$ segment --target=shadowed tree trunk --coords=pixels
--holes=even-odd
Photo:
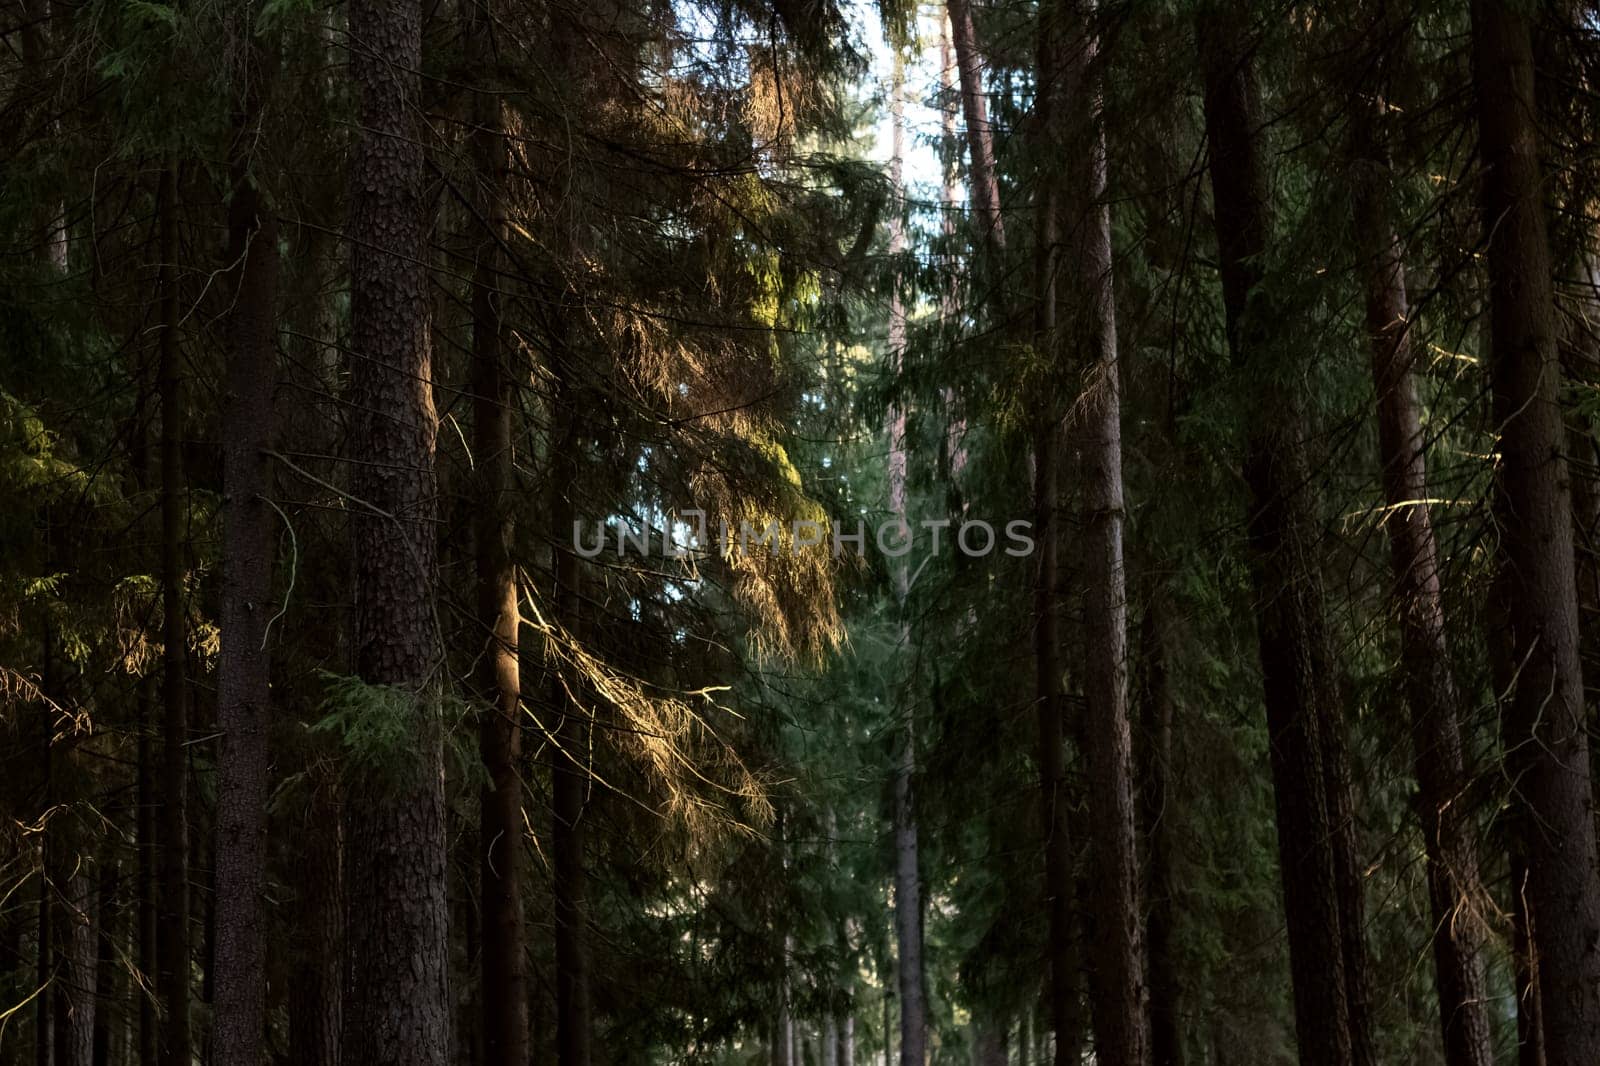
[[[1154,1066],[1182,1066],[1185,1060],[1180,1017],[1181,988],[1173,944],[1175,908],[1171,834],[1168,819],[1168,801],[1173,771],[1174,700],[1169,672],[1165,589],[1154,588],[1144,616],[1141,635],[1143,675],[1141,689],[1145,756],[1143,801],[1148,860],[1146,881],[1149,912],[1146,943],[1150,994],[1151,1059]]]
[[[1517,665],[1506,711],[1508,777],[1517,784],[1514,803],[1522,809],[1532,956],[1537,958],[1545,1053],[1552,1066],[1600,1062],[1600,892],[1578,635],[1570,499],[1564,455],[1555,311],[1538,152],[1530,31],[1525,17],[1495,0],[1476,0],[1472,6],[1474,74],[1483,165],[1482,202],[1488,257],[1491,334],[1489,369],[1494,415],[1500,437],[1495,489],[1510,660]]]
[[[158,968],[157,989],[163,1011],[160,1036],[160,1066],[190,1066],[190,973],[187,752],[188,728],[187,657],[183,548],[186,538],[184,485],[182,465],[183,401],[177,337],[179,311],[176,272],[176,179],[170,164],[162,173],[158,195],[160,321],[158,375],[161,410],[161,579],[163,610],[163,689],[160,848],[156,959]]]
[[[249,7],[235,33],[240,54],[250,56],[240,91],[244,99],[232,160],[233,186],[228,216],[231,291],[223,420],[224,505],[223,576],[217,716],[221,738],[218,771],[216,858],[215,1020],[211,1060],[219,1066],[259,1066],[265,1023],[265,920],[261,897],[266,861],[270,707],[270,660],[267,645],[274,553],[267,449],[271,446],[276,359],[277,225],[249,171],[249,147],[259,135],[260,56],[249,42]]]
[[[1073,940],[1073,850],[1066,779],[1063,672],[1061,660],[1061,593],[1058,471],[1062,448],[1060,412],[1048,403],[1041,406],[1033,438],[1033,517],[1037,542],[1034,581],[1034,645],[1037,745],[1043,833],[1045,906],[1047,911],[1046,974],[1047,1019],[1055,1037],[1056,1066],[1077,1066],[1083,1029],[1077,986],[1078,959]],[[1039,172],[1034,198],[1033,343],[1051,361],[1062,345],[1057,326],[1061,186],[1053,167]],[[1036,127],[1041,153],[1058,138],[1063,115],[1058,8],[1048,4],[1038,25],[1037,68],[1041,89],[1036,105]],[[998,257],[1004,250],[1004,232],[998,223],[989,229]],[[976,174],[983,164],[982,152],[970,155],[970,166]],[[969,136],[969,148],[978,149],[978,141]]]
[[[1436,985],[1446,1060],[1452,1066],[1491,1066],[1489,1002],[1480,952],[1483,933],[1472,906],[1481,889],[1474,829],[1464,811],[1465,768],[1457,711],[1459,697],[1451,669],[1429,497],[1420,407],[1412,374],[1413,351],[1402,249],[1387,209],[1387,169],[1376,150],[1357,158],[1353,186],[1353,223],[1358,240],[1378,416],[1380,458],[1401,639],[1405,690],[1410,712],[1419,809],[1428,864]]]
[[[587,711],[565,687],[579,684],[579,679],[552,676],[551,697],[558,714],[551,751],[553,791],[552,830],[557,988],[557,1046],[559,1066],[590,1066],[592,1025],[588,930],[588,897],[585,846],[585,820],[589,782],[588,759],[590,723]],[[562,363],[556,370],[558,423],[553,458],[551,517],[555,573],[553,596],[558,618],[574,636],[579,632],[582,571],[570,540],[574,527],[580,439],[575,417],[571,412],[570,367]],[[557,361],[571,359],[569,350],[557,353]]]
[[[288,996],[290,1060],[297,1066],[339,1066],[342,1016],[342,974],[344,927],[344,901],[342,879],[342,818],[337,799],[337,784],[325,768],[314,765],[307,774],[311,791],[303,833],[303,877],[299,879],[290,947],[292,975]]]
[[[1340,715],[1316,549],[1319,530],[1307,451],[1304,397],[1280,383],[1299,380],[1278,364],[1293,354],[1271,334],[1278,318],[1263,287],[1265,258],[1272,228],[1268,186],[1258,140],[1262,128],[1257,88],[1244,36],[1249,16],[1235,4],[1204,13],[1200,30],[1205,75],[1205,115],[1229,349],[1238,372],[1264,384],[1255,395],[1245,442],[1243,470],[1250,496],[1247,520],[1269,734],[1279,848],[1300,1060],[1304,1066],[1367,1066],[1373,1061],[1368,1023],[1363,918]]]
[[[524,857],[522,811],[518,592],[511,552],[513,529],[512,378],[506,365],[500,284],[506,227],[500,187],[506,165],[500,96],[484,86],[474,96],[475,123],[469,141],[477,182],[477,215],[485,231],[478,238],[472,297],[473,333],[474,455],[478,479],[476,546],[477,618],[484,640],[476,665],[475,684],[480,705],[479,747],[487,778],[482,790],[480,828],[482,1033],[485,1066],[524,1066],[528,1060],[528,1004],[522,882]],[[466,30],[473,68],[486,77],[495,62],[491,6],[473,9]]]
[[[354,660],[369,712],[402,716],[395,750],[352,753],[352,788],[346,795],[345,864],[348,960],[341,1053],[344,1066],[446,1066],[450,1031],[446,941],[448,926],[438,634],[434,615],[436,574],[434,453],[437,429],[428,328],[423,150],[415,117],[420,95],[422,9],[419,0],[355,0],[349,14],[350,74],[358,96],[359,133],[351,157],[351,392],[354,417],[350,439],[354,588]]]

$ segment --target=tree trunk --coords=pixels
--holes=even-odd
[[[505,365],[500,280],[506,231],[500,185],[506,166],[500,97],[487,85],[475,92],[471,149],[478,187],[476,212],[485,230],[478,239],[472,298],[473,332],[474,455],[478,479],[476,550],[477,616],[483,639],[474,681],[480,706],[479,747],[487,778],[481,794],[480,843],[482,1028],[485,1066],[525,1066],[529,1058],[528,1004],[522,882],[524,858],[522,810],[518,591],[511,551],[513,532],[512,378]],[[485,76],[495,61],[492,39],[492,8],[484,5],[471,15],[466,31],[475,69]]]
[[[136,831],[137,851],[136,960],[142,983],[136,986],[138,999],[138,1062],[143,1066],[156,1062],[158,1057],[159,1031],[155,1000],[144,983],[154,983],[158,976],[156,962],[158,913],[156,812],[157,807],[152,736],[156,689],[155,676],[140,678],[137,697],[139,720],[136,747],[136,786],[137,800]]]
[[[1200,29],[1206,78],[1205,111],[1228,341],[1237,372],[1270,383],[1253,399],[1243,465],[1250,498],[1247,520],[1271,751],[1280,859],[1300,1059],[1305,1066],[1366,1066],[1373,1061],[1368,1023],[1363,918],[1338,702],[1316,550],[1318,525],[1305,439],[1302,396],[1270,382],[1299,380],[1272,363],[1290,357],[1270,334],[1276,315],[1262,286],[1271,221],[1268,187],[1257,139],[1261,123],[1249,49],[1237,38],[1248,19],[1238,10],[1209,13]]]
[[[60,946],[57,968],[48,994],[53,997],[55,1066],[92,1066],[96,1006],[95,995],[96,927],[94,902],[98,879],[77,834],[58,835],[52,825],[50,848],[55,868],[51,878],[59,899],[57,910]],[[58,811],[55,819],[64,821],[72,817],[72,811],[64,809]]]
[[[343,979],[344,901],[342,870],[342,815],[337,798],[338,785],[324,769],[315,766],[307,773],[312,792],[303,829],[303,877],[299,880],[290,945],[292,974],[288,997],[290,1060],[298,1066],[339,1066]]]
[[[994,258],[990,268],[999,268],[998,259],[1006,244],[994,150],[992,129],[987,112],[987,100],[983,77],[983,60],[977,44],[970,0],[946,0],[951,35],[956,55],[961,101],[968,143],[970,192],[979,246]]]
[[[898,957],[898,991],[900,999],[900,1061],[903,1066],[924,1066],[927,1054],[925,977],[922,944],[923,928],[918,829],[913,788],[916,766],[915,707],[908,701],[899,730],[892,785],[895,912],[895,934]],[[891,99],[893,137],[890,176],[894,198],[889,237],[890,255],[898,255],[904,248],[902,165],[904,150],[903,68],[897,57]],[[889,505],[892,516],[905,529],[909,529],[905,411],[897,406],[889,411]],[[901,371],[906,328],[904,311],[897,283],[891,293],[887,351],[894,372]],[[909,587],[905,566],[896,567],[895,586],[901,645],[906,646],[911,636],[905,610]]]
[[[559,716],[551,749],[553,803],[552,828],[557,986],[557,1036],[558,1066],[590,1066],[592,1035],[590,973],[587,936],[588,906],[584,821],[589,783],[588,760],[590,724],[587,711],[569,694],[566,685],[579,682],[553,675],[551,697]],[[573,496],[578,486],[578,435],[563,359],[571,358],[568,351],[558,355],[556,411],[559,422],[553,460],[551,515],[555,574],[553,598],[559,620],[575,635],[579,629],[582,573],[571,543],[575,511]]]
[[[1446,1060],[1452,1066],[1491,1066],[1489,998],[1480,953],[1483,934],[1472,902],[1481,893],[1474,828],[1464,813],[1465,766],[1457,717],[1459,698],[1451,670],[1438,567],[1438,556],[1428,500],[1424,439],[1412,368],[1414,358],[1402,251],[1385,203],[1386,169],[1375,150],[1356,162],[1353,205],[1354,226],[1359,242],[1379,428],[1379,443],[1402,653],[1431,902],[1436,985]]]
[[[1175,912],[1171,838],[1167,818],[1173,756],[1174,703],[1169,674],[1164,589],[1153,589],[1142,625],[1142,695],[1146,758],[1143,779],[1144,821],[1148,852],[1147,885],[1149,914],[1146,946],[1150,989],[1151,1060],[1154,1066],[1183,1066],[1185,1059],[1180,1005],[1181,987],[1173,945]]]
[[[448,922],[438,635],[435,618],[434,456],[437,421],[432,395],[427,296],[423,148],[415,116],[420,97],[422,7],[418,0],[389,3],[355,0],[349,14],[350,73],[358,93],[358,135],[351,159],[351,392],[355,416],[351,434],[354,570],[354,656],[358,676],[380,711],[405,718],[395,750],[354,754],[353,792],[345,802],[348,971],[343,1015],[342,1060],[347,1066],[446,1066],[451,1042],[446,950]]]
[[[176,179],[170,166],[162,172],[159,192],[160,320],[158,377],[161,407],[161,583],[163,595],[163,693],[160,858],[156,959],[159,968],[157,987],[163,1010],[160,1038],[160,1066],[190,1066],[190,975],[187,753],[188,730],[187,655],[183,546],[186,540],[184,482],[182,466],[183,400],[176,332],[179,315],[176,272]]]
[[[1501,533],[1501,568],[1515,579],[1506,581],[1510,657],[1518,665],[1507,709],[1508,776],[1518,784],[1514,802],[1524,813],[1528,903],[1534,917],[1532,935],[1543,1013],[1545,1052],[1552,1066],[1600,1062],[1600,893],[1578,633],[1569,489],[1564,454],[1555,312],[1537,146],[1530,33],[1526,19],[1493,0],[1475,0],[1472,7],[1474,64],[1484,175],[1482,190],[1484,227],[1488,240],[1491,336],[1489,360],[1494,416],[1500,435],[1494,502]]]
[[[1037,542],[1034,596],[1034,645],[1037,734],[1045,874],[1044,889],[1047,915],[1046,974],[1047,1019],[1055,1036],[1056,1066],[1076,1066],[1083,1027],[1076,986],[1078,963],[1073,937],[1072,916],[1074,886],[1073,849],[1066,784],[1063,673],[1060,657],[1061,590],[1058,470],[1062,445],[1059,412],[1048,404],[1041,410],[1033,441],[1033,508]],[[1041,353],[1057,353],[1062,339],[1057,328],[1060,188],[1052,170],[1039,173],[1033,206],[1036,220],[1033,307],[1034,346]],[[1041,84],[1047,87],[1036,103],[1036,127],[1044,147],[1055,139],[1063,111],[1058,77],[1059,25],[1053,8],[1042,17],[1038,29],[1037,72]],[[971,158],[974,171],[980,170],[981,156]]]
[[[117,862],[102,859],[96,906],[97,928],[93,985],[96,1008],[93,1027],[91,1060],[94,1066],[109,1066],[112,1056],[113,1013],[109,1006],[117,999],[120,968],[116,950],[118,935],[116,896],[118,891],[120,869]]]
[[[250,59],[246,97],[234,149],[228,261],[233,267],[223,418],[224,514],[217,723],[221,738],[218,771],[215,890],[216,924],[214,975],[215,999],[212,1061],[219,1066],[258,1066],[262,1059],[265,1024],[265,923],[261,895],[265,875],[270,752],[270,661],[267,647],[274,555],[267,449],[271,446],[276,359],[277,224],[249,173],[249,148],[259,133],[259,57],[248,39],[248,23],[236,44]]]
[[[1094,72],[1099,46],[1092,27],[1094,0],[1080,0],[1070,8],[1071,25],[1057,28],[1083,42],[1067,49],[1059,68],[1067,99],[1075,101],[1080,135],[1056,146],[1065,152],[1067,178],[1058,225],[1066,227],[1069,324],[1053,347],[1083,369],[1084,387],[1075,417],[1085,502],[1080,550],[1086,582],[1083,624],[1085,646],[1084,685],[1090,850],[1096,887],[1089,901],[1093,926],[1090,998],[1098,1057],[1106,1062],[1134,1066],[1147,1062],[1149,1050],[1133,775],[1132,735],[1127,706],[1127,611],[1123,546],[1123,495],[1119,372],[1113,283],[1110,210],[1106,198],[1106,143],[1100,116],[1100,89]]]

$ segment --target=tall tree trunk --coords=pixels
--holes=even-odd
[[[302,837],[304,850],[290,943],[292,975],[288,995],[290,1061],[299,1066],[340,1066],[340,1034],[342,1018],[344,919],[344,900],[342,870],[342,814],[338,800],[338,784],[324,768],[314,765],[308,773],[311,791]]]
[[[1096,888],[1089,901],[1093,924],[1090,1000],[1099,1059],[1124,1066],[1141,1066],[1149,1057],[1131,729],[1127,704],[1127,612],[1123,542],[1123,493],[1119,373],[1113,281],[1110,208],[1106,198],[1106,141],[1100,114],[1094,0],[1077,0],[1064,11],[1073,25],[1056,28],[1079,42],[1065,50],[1060,68],[1066,99],[1076,101],[1077,127],[1059,148],[1065,152],[1067,180],[1058,224],[1066,227],[1069,324],[1054,347],[1083,367],[1084,386],[1075,415],[1084,497],[1083,526],[1079,542],[1086,582],[1083,624],[1085,645],[1084,686],[1090,848]]]
[[[1148,855],[1146,883],[1149,913],[1146,945],[1150,991],[1151,1060],[1154,1066],[1183,1066],[1185,1059],[1180,1004],[1182,992],[1174,950],[1174,880],[1168,810],[1173,767],[1174,703],[1169,672],[1164,589],[1153,589],[1142,624],[1142,714],[1146,756],[1143,778],[1144,821]]]
[[[267,449],[271,446],[276,369],[276,298],[278,259],[276,219],[250,175],[250,147],[259,135],[260,56],[248,38],[252,29],[247,6],[234,35],[240,54],[249,57],[232,162],[232,190],[228,221],[232,289],[228,329],[223,420],[224,514],[217,723],[221,738],[218,771],[215,890],[214,1028],[211,1040],[212,1060],[218,1066],[257,1066],[262,1061],[265,1026],[265,920],[261,896],[266,863],[270,706],[270,662],[267,644],[274,557]]]
[[[511,552],[513,532],[512,378],[505,365],[500,280],[506,231],[501,186],[506,163],[500,96],[488,85],[479,87],[474,98],[475,123],[470,138],[477,183],[477,213],[485,231],[478,237],[472,299],[473,329],[474,456],[479,477],[475,560],[478,622],[485,641],[477,661],[475,684],[480,705],[479,747],[487,778],[481,794],[480,843],[482,1028],[486,1066],[525,1066],[529,1058],[527,975],[521,870],[524,862],[522,809],[518,592]],[[476,7],[466,28],[474,69],[485,75],[494,68],[493,6]]]
[[[153,723],[156,700],[156,680],[153,674],[140,679],[136,698],[139,718],[136,747],[136,784],[137,806],[136,823],[137,877],[136,906],[136,959],[141,982],[153,983],[157,978],[157,915],[158,911],[156,814],[157,806],[154,766]],[[138,999],[138,1063],[142,1066],[157,1062],[159,1032],[155,1000],[144,983],[135,986]]]
[[[901,1003],[900,1022],[900,1061],[903,1066],[925,1066],[927,1053],[925,977],[922,944],[923,930],[918,828],[913,786],[916,769],[916,735],[914,703],[908,698],[896,741],[897,749],[892,786],[895,911],[895,933],[898,956],[898,990]],[[903,68],[897,55],[892,90],[892,148],[890,178],[895,199],[889,237],[890,255],[898,255],[904,248],[902,167],[904,150]],[[908,531],[907,457],[905,439],[905,411],[896,405],[889,413],[889,507],[894,519]],[[901,370],[906,326],[898,283],[891,291],[888,334],[889,359],[896,374]],[[907,619],[908,575],[903,564],[896,569],[895,586],[901,645],[905,646],[911,638]]]
[[[357,675],[384,712],[402,716],[404,741],[388,752],[357,754],[345,805],[348,969],[343,1017],[342,1060],[345,1066],[446,1066],[450,1043],[450,1009],[447,982],[447,886],[438,636],[435,617],[434,454],[437,428],[428,327],[423,149],[415,116],[420,97],[422,5],[419,0],[353,0],[349,16],[350,74],[358,94],[358,129],[351,161],[351,390],[355,417],[351,435],[354,569],[354,653]]]
[[[1228,341],[1237,371],[1268,383],[1253,400],[1243,465],[1250,498],[1247,518],[1271,753],[1279,847],[1300,1059],[1305,1066],[1367,1066],[1372,1062],[1361,894],[1340,716],[1316,550],[1318,525],[1307,451],[1303,396],[1270,382],[1299,380],[1273,364],[1290,356],[1271,334],[1274,318],[1262,265],[1271,235],[1269,192],[1259,145],[1259,101],[1248,48],[1240,38],[1249,19],[1234,5],[1226,11],[1207,12],[1201,27],[1205,80],[1205,112]]]
[[[177,347],[178,306],[176,268],[176,179],[171,165],[162,172],[158,196],[160,329],[158,375],[161,410],[161,581],[163,596],[163,690],[160,860],[157,935],[157,987],[163,1010],[160,1038],[160,1066],[190,1066],[190,973],[187,752],[188,731],[187,644],[184,579],[185,503],[182,458],[183,409],[181,369]]]
[[[1386,168],[1375,150],[1356,161],[1352,218],[1358,240],[1378,414],[1380,454],[1402,653],[1432,911],[1435,975],[1446,1060],[1451,1066],[1491,1066],[1489,999],[1480,953],[1483,934],[1472,903],[1481,892],[1474,828],[1464,814],[1465,766],[1457,714],[1459,698],[1451,668],[1441,594],[1438,556],[1428,499],[1424,438],[1412,369],[1414,357],[1402,250],[1386,205]]]
[[[93,989],[96,1008],[93,1027],[91,1060],[94,1066],[109,1066],[112,1057],[113,1013],[109,1006],[117,999],[120,968],[116,950],[119,931],[116,917],[118,910],[116,902],[121,869],[116,861],[104,858],[101,862],[96,909],[97,923]]]
[[[1600,893],[1578,633],[1569,487],[1564,456],[1555,311],[1538,154],[1530,31],[1525,17],[1494,0],[1475,0],[1472,6],[1474,67],[1484,171],[1482,198],[1490,287],[1490,377],[1500,456],[1495,479],[1495,512],[1501,528],[1501,567],[1507,573],[1509,650],[1517,669],[1507,709],[1508,775],[1517,785],[1515,803],[1525,811],[1528,897],[1543,1013],[1545,1052],[1552,1066],[1600,1062]]]
[[[951,36],[954,45],[969,156],[969,182],[974,218],[979,244],[995,260],[988,265],[998,271],[998,259],[1006,244],[995,158],[992,127],[988,117],[982,58],[977,42],[970,0],[946,0]]]
[[[83,861],[85,856],[74,852],[57,856],[62,865],[56,884],[62,904],[58,912],[63,927],[59,963],[51,991],[54,998],[55,1066],[92,1066],[96,1010],[95,987],[96,930],[94,900],[97,880],[93,866]]]
[[[1033,517],[1037,540],[1034,598],[1034,644],[1037,741],[1044,857],[1044,890],[1047,915],[1046,984],[1047,1019],[1055,1037],[1056,1066],[1077,1066],[1083,1023],[1076,986],[1078,963],[1073,937],[1072,912],[1075,879],[1065,760],[1063,668],[1060,658],[1061,589],[1058,469],[1062,450],[1060,411],[1047,403],[1040,411],[1033,442]],[[1060,184],[1053,167],[1039,172],[1033,207],[1036,226],[1034,244],[1033,343],[1044,354],[1059,352],[1058,308]],[[1041,86],[1035,115],[1041,150],[1055,140],[1063,114],[1059,75],[1059,23],[1053,6],[1042,15],[1038,29],[1036,72]],[[982,155],[976,152],[969,157],[974,174],[983,167]],[[1003,251],[1003,230],[997,233]]]
[[[554,853],[555,937],[557,980],[557,1045],[559,1066],[590,1066],[592,1034],[590,972],[588,942],[588,900],[584,826],[589,784],[588,759],[590,724],[587,712],[565,688],[578,680],[552,677],[552,703],[559,711],[551,753],[553,789],[552,848]],[[575,635],[579,632],[582,572],[571,544],[579,466],[577,452],[580,440],[574,415],[570,412],[569,366],[559,362],[572,358],[570,350],[558,353],[557,439],[553,456],[551,516],[555,574],[554,600],[559,620]]]

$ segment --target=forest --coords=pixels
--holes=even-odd
[[[1600,1066],[1600,771],[1589,754],[1600,706],[1600,4],[1589,0],[2,0],[0,56],[0,1066]]]

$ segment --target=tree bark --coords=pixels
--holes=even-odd
[[[436,576],[434,455],[437,429],[428,326],[423,150],[415,115],[420,99],[422,5],[419,0],[354,0],[349,14],[350,74],[357,91],[359,131],[351,158],[351,393],[355,414],[351,437],[355,613],[354,648],[357,675],[384,712],[405,717],[397,750],[357,754],[345,808],[348,970],[343,1014],[342,1061],[349,1066],[446,1066],[450,1043],[450,1008],[447,981],[448,918],[438,635],[434,613]]]
[[[1034,579],[1034,647],[1037,742],[1044,858],[1044,888],[1047,917],[1046,980],[1047,1019],[1055,1037],[1056,1066],[1077,1066],[1083,1023],[1076,986],[1078,961],[1073,939],[1072,914],[1074,887],[1073,848],[1066,783],[1063,672],[1060,656],[1061,587],[1058,472],[1062,445],[1059,411],[1047,403],[1040,412],[1033,443],[1033,516],[1037,543]],[[1052,169],[1039,173],[1034,201],[1033,340],[1037,352],[1055,354],[1062,343],[1057,321],[1060,263],[1059,226],[1062,185]],[[1059,22],[1053,6],[1041,17],[1038,33],[1036,72],[1042,89],[1036,103],[1036,128],[1041,138],[1040,154],[1057,136],[1063,112],[1059,77]],[[974,175],[984,167],[981,154],[970,158]],[[1003,231],[997,233],[1003,249]]]
[[[1495,472],[1494,509],[1501,528],[1499,564],[1506,576],[1508,647],[1517,671],[1507,707],[1507,776],[1518,785],[1513,802],[1524,811],[1528,904],[1531,911],[1547,1060],[1554,1066],[1600,1061],[1600,890],[1580,661],[1568,473],[1564,456],[1555,310],[1538,153],[1530,31],[1525,17],[1494,0],[1475,0],[1472,7],[1473,55],[1483,164],[1482,203],[1488,254],[1491,335],[1489,369],[1500,456]]]
[[[219,1066],[257,1066],[262,1061],[265,1026],[265,920],[261,896],[266,863],[270,749],[270,657],[267,649],[274,557],[268,450],[272,442],[276,357],[277,221],[249,174],[249,148],[258,135],[260,59],[249,40],[248,14],[236,44],[248,57],[241,121],[236,131],[228,221],[232,303],[227,326],[226,387],[223,406],[224,515],[217,722],[221,737],[217,785],[215,997],[212,1061]]]
[[[299,881],[290,946],[292,975],[288,996],[290,1060],[298,1066],[339,1066],[342,1017],[342,972],[344,933],[344,901],[342,867],[342,822],[337,783],[323,768],[314,765],[308,773],[311,791],[303,833],[303,876]]]
[[[176,179],[171,165],[162,172],[158,197],[160,322],[158,375],[161,410],[161,581],[163,604],[163,692],[159,894],[157,922],[157,987],[163,1011],[160,1033],[160,1066],[190,1066],[190,936],[189,932],[187,743],[188,739],[187,644],[184,579],[185,499],[182,460],[183,409],[181,369],[177,347],[178,309],[176,269]]]
[[[1437,549],[1429,504],[1424,438],[1412,369],[1414,357],[1402,249],[1386,207],[1386,169],[1377,151],[1357,154],[1352,217],[1358,241],[1378,417],[1380,458],[1402,649],[1402,657],[1432,910],[1435,975],[1446,1060],[1451,1066],[1491,1066],[1489,998],[1480,954],[1483,935],[1471,903],[1481,892],[1475,832],[1464,812],[1465,767],[1457,711],[1459,698],[1451,668],[1441,592]]]
[[[579,680],[557,676],[551,679],[551,700],[559,715],[551,752],[553,791],[552,831],[557,985],[557,1049],[559,1066],[590,1066],[592,1040],[585,821],[589,783],[588,760],[590,725],[588,713],[566,689]],[[551,515],[555,573],[553,597],[559,620],[575,635],[579,628],[582,572],[571,544],[579,466],[577,452],[579,440],[566,374],[569,367],[562,365],[557,368],[557,440],[554,448]],[[561,352],[558,360],[570,358],[570,352]]]
[[[93,1025],[91,1060],[94,1066],[109,1066],[112,1057],[113,1019],[110,1007],[117,997],[120,969],[116,949],[119,931],[116,919],[120,867],[116,861],[102,858],[97,888],[95,965],[93,986],[96,1009]]]
[[[1063,190],[1060,223],[1065,226],[1070,324],[1055,349],[1083,368],[1084,386],[1074,417],[1085,501],[1080,546],[1086,584],[1084,604],[1084,685],[1090,850],[1096,889],[1088,901],[1093,924],[1090,999],[1098,1055],[1104,1062],[1132,1066],[1147,1063],[1149,1051],[1131,729],[1127,704],[1127,612],[1123,542],[1123,494],[1119,371],[1112,267],[1111,218],[1106,195],[1106,141],[1100,114],[1100,87],[1093,72],[1098,56],[1093,0],[1078,0],[1065,11],[1073,25],[1058,27],[1080,42],[1066,49],[1059,68],[1067,99],[1078,101],[1082,135],[1056,146],[1065,153],[1067,184]]]
[[[478,481],[475,571],[478,623],[484,637],[474,680],[480,707],[479,747],[486,774],[480,807],[481,965],[482,1028],[485,1066],[524,1066],[528,1061],[528,1004],[522,882],[524,858],[522,810],[518,591],[511,551],[513,533],[512,379],[505,365],[501,246],[506,234],[501,183],[507,165],[500,97],[489,84],[476,90],[470,147],[477,181],[476,212],[485,231],[478,237],[472,296],[473,332],[474,455]],[[485,77],[495,61],[491,4],[473,10],[466,29],[473,68]]]
[[[1300,1059],[1305,1066],[1368,1066],[1373,1060],[1368,1023],[1363,919],[1340,716],[1316,550],[1318,530],[1301,396],[1276,382],[1299,380],[1273,363],[1288,356],[1270,334],[1276,316],[1264,287],[1263,261],[1270,238],[1272,212],[1259,144],[1259,100],[1248,49],[1240,38],[1248,17],[1236,7],[1202,16],[1201,35],[1205,80],[1205,113],[1228,342],[1236,368],[1266,382],[1250,414],[1242,464],[1250,497],[1247,521],[1271,752],[1278,837]]]
[[[995,157],[992,127],[988,117],[982,58],[978,48],[970,0],[947,0],[950,30],[956,56],[962,108],[964,116],[969,157],[969,186],[979,246],[994,257],[991,267],[999,268],[999,253],[1003,252],[1006,243]]]

